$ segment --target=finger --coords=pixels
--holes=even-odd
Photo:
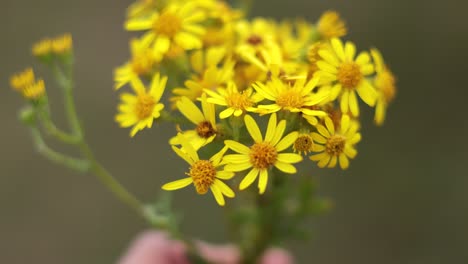
[[[287,251],[283,249],[279,248],[269,248],[264,254],[261,258],[260,262],[258,263],[263,264],[293,264],[294,262],[292,255]]]
[[[188,264],[188,263],[184,255],[185,250],[182,244],[178,242],[171,241],[165,233],[154,231],[148,231],[139,235],[132,243],[128,251],[117,264]]]
[[[211,263],[216,264],[238,264],[240,261],[240,253],[237,247],[230,245],[225,245],[221,246],[217,245],[213,245],[200,241],[196,241],[196,247],[198,251],[203,258]]]

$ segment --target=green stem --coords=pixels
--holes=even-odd
[[[62,142],[67,144],[74,145],[78,143],[80,139],[76,136],[75,135],[71,135],[68,133],[58,128],[57,127],[53,122],[51,118],[49,109],[46,107],[43,108],[35,110],[39,113],[38,116],[39,120],[40,120],[43,127],[49,135],[53,136],[54,137]]]
[[[53,64],[52,69],[55,76],[64,93],[64,97],[65,109],[68,121],[74,136],[78,138],[77,146],[84,158],[88,161],[90,166],[89,171],[94,174],[103,185],[108,189],[122,202],[134,210],[140,215],[150,222],[150,220],[143,204],[122,185],[96,160],[92,151],[84,139],[84,135],[82,127],[79,121],[72,92],[73,90],[72,69],[67,69],[67,77],[57,64]],[[67,65],[67,67],[71,67],[71,65]]]
[[[49,148],[46,144],[42,137],[40,131],[36,127],[32,127],[31,132],[33,141],[36,148],[39,153],[51,161],[55,163],[63,165],[68,168],[81,172],[85,172],[89,171],[90,165],[88,161],[84,160],[77,159],[64,155]]]

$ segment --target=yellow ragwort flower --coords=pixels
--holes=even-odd
[[[377,125],[383,125],[385,119],[387,107],[393,100],[396,94],[396,82],[395,78],[393,74],[384,62],[383,58],[380,52],[376,49],[372,49],[371,52],[375,65],[376,71],[376,75],[374,79],[374,85],[377,89],[378,97],[377,97],[375,113],[374,120]]]
[[[331,91],[330,101],[340,96],[340,106],[343,113],[350,113],[354,116],[359,116],[359,107],[356,92],[363,101],[370,106],[374,106],[377,95],[375,89],[365,77],[374,73],[374,67],[370,61],[370,55],[366,52],[361,52],[355,59],[356,49],[354,43],[348,42],[344,45],[340,39],[335,38],[331,40],[331,49],[324,49],[319,51],[319,54],[324,60],[316,62],[319,69],[314,76],[320,77],[320,84],[326,85],[323,88]]]
[[[165,88],[167,80],[167,77],[160,77],[159,73],[153,76],[149,92],[139,78],[134,79],[130,82],[135,94],[123,93],[121,96],[122,103],[118,107],[119,112],[116,116],[116,120],[120,125],[122,127],[133,127],[130,133],[131,137],[134,137],[137,132],[145,128],[152,128],[153,120],[160,117],[160,112],[164,107],[160,100]]]
[[[325,116],[326,112],[319,110],[311,109],[329,97],[329,92],[325,91],[314,93],[313,91],[316,87],[319,80],[318,78],[314,78],[306,83],[305,78],[296,80],[292,86],[289,82],[285,82],[274,76],[271,81],[265,84],[261,83],[257,83],[253,86],[258,93],[267,99],[274,102],[274,103],[266,105],[259,105],[257,108],[260,114],[276,112],[282,110],[288,110],[286,111],[301,113],[306,116]]]
[[[196,150],[212,142],[218,133],[217,125],[216,123],[215,108],[214,104],[207,102],[206,94],[203,94],[201,98],[202,111],[197,107],[195,103],[186,97],[182,97],[176,104],[179,111],[191,122],[196,125],[195,129],[182,132],[183,136],[188,140]],[[168,142],[172,145],[179,145],[180,143],[178,137],[174,137]]]
[[[323,13],[319,20],[317,24],[317,30],[322,37],[326,39],[341,37],[346,35],[347,31],[345,23],[340,17],[339,13],[335,11],[330,10]]]
[[[60,55],[62,55],[68,53],[72,50],[73,44],[72,38],[71,34],[67,33],[65,34],[57,37],[53,39],[52,40],[52,49],[53,53]]]
[[[190,58],[191,66],[195,74],[188,80],[184,82],[185,87],[176,87],[173,91],[174,96],[169,99],[173,102],[177,102],[182,97],[186,97],[194,101],[202,95],[205,89],[214,90],[225,87],[232,78],[234,73],[233,69],[235,62],[229,59],[225,60],[226,54],[226,49],[223,47],[212,47],[205,50],[198,50],[194,52]]]
[[[43,57],[51,54],[52,50],[52,40],[48,38],[45,38],[33,44],[32,49],[32,54],[37,57]]]
[[[41,79],[36,82],[23,88],[22,93],[23,97],[30,100],[38,100],[44,96],[45,94],[45,85],[43,80]]]
[[[157,54],[151,49],[141,41],[137,39],[131,39],[130,46],[132,58],[131,61],[122,66],[117,68],[114,75],[115,85],[115,89],[119,89],[132,80],[141,76],[145,76],[150,74],[157,63],[161,61],[161,56]]]
[[[316,143],[313,150],[321,153],[310,156],[310,159],[314,161],[318,161],[318,166],[322,168],[328,165],[329,169],[335,167],[338,161],[341,168],[346,170],[349,166],[349,158],[353,159],[358,154],[354,146],[357,143],[361,140],[361,134],[357,132],[359,126],[351,121],[348,115],[343,115],[340,124],[339,128],[336,128],[329,116],[324,118],[325,126],[319,124],[316,126],[318,133],[313,132],[312,137]]]
[[[125,28],[130,31],[135,31],[148,30],[143,37],[143,42],[152,44],[155,51],[159,54],[164,54],[168,52],[171,46],[175,44],[186,50],[198,49],[202,47],[202,37],[206,30],[200,24],[205,18],[205,14],[198,10],[194,1],[188,1],[180,5],[174,4],[167,6],[154,15],[140,18],[131,18],[125,23]]]
[[[17,91],[21,92],[24,88],[34,84],[35,80],[35,76],[33,71],[32,68],[28,68],[23,71],[15,74],[10,78],[10,83],[11,87]]]
[[[215,91],[205,89],[205,92],[210,96],[207,100],[211,103],[218,105],[224,106],[227,108],[220,112],[219,117],[223,119],[227,118],[233,115],[238,117],[247,112],[252,112],[255,110],[254,105],[263,99],[259,94],[253,93],[253,89],[249,88],[243,91],[239,91],[235,83],[230,81],[226,89],[220,88]]]
[[[240,183],[239,190],[244,190],[253,183],[258,176],[259,180],[258,183],[259,193],[261,194],[265,192],[268,180],[268,172],[273,166],[286,173],[292,174],[296,173],[296,169],[292,164],[302,161],[302,156],[294,153],[280,153],[288,148],[294,143],[298,136],[298,132],[292,132],[284,137],[283,136],[286,126],[286,121],[282,120],[277,125],[277,117],[275,112],[269,118],[265,139],[263,138],[260,130],[254,119],[249,115],[245,115],[244,120],[248,131],[255,143],[250,147],[233,140],[226,140],[225,143],[227,147],[240,154],[234,154],[226,155],[224,159],[226,163],[225,170],[237,172],[251,169]]]
[[[251,21],[243,20],[238,21],[235,26],[235,29],[239,37],[239,41],[237,47],[237,52],[241,54],[245,53],[249,53],[253,54],[260,51],[265,48],[268,44],[274,43],[275,38],[276,26],[274,22],[267,20],[263,18],[256,18]]]
[[[180,189],[185,187],[193,183],[198,194],[206,194],[209,188],[210,189],[215,199],[220,206],[225,206],[225,201],[224,196],[232,198],[235,195],[231,188],[222,181],[220,180],[230,180],[234,175],[234,173],[222,170],[219,170],[223,156],[227,149],[227,147],[225,147],[220,151],[212,156],[209,160],[200,160],[196,151],[188,140],[181,133],[177,137],[183,148],[178,148],[172,145],[172,148],[176,154],[187,162],[191,166],[189,172],[186,173],[189,177],[174,181],[163,185],[162,189],[169,191]]]

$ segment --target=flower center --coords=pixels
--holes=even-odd
[[[176,15],[172,13],[168,12],[163,12],[160,16],[155,22],[153,27],[156,32],[162,35],[165,35],[169,37],[174,37],[180,30],[182,26],[182,22],[180,18]]]
[[[338,70],[337,78],[343,87],[350,89],[352,89],[356,88],[359,83],[362,79],[363,77],[359,67],[359,65],[354,62],[344,62],[346,63],[342,63]]]
[[[313,141],[310,135],[306,134],[302,134],[304,135],[300,135],[296,140],[293,145],[293,149],[297,152],[299,153],[303,153],[307,154],[308,152],[312,151],[313,145]]]
[[[303,96],[297,91],[292,89],[289,89],[279,94],[278,98],[276,99],[276,103],[280,106],[284,108],[300,108],[303,106],[304,102]]]
[[[216,169],[210,161],[206,160],[199,160],[192,165],[188,174],[193,180],[197,193],[201,194],[205,194],[213,183],[215,179],[216,175]]]
[[[248,43],[254,46],[256,46],[262,44],[263,41],[261,37],[257,35],[254,34],[250,36],[247,40]]]
[[[270,144],[266,142],[261,142],[263,143],[256,143],[251,147],[250,156],[250,160],[254,168],[261,169],[265,169],[272,165],[276,162],[278,154],[275,148]]]
[[[156,103],[154,99],[151,95],[144,93],[140,94],[139,94],[137,98],[137,102],[135,106],[135,113],[140,121],[152,115],[153,110]]]
[[[387,70],[386,70],[382,72],[383,73],[377,75],[375,82],[377,87],[381,90],[386,102],[388,103],[392,101],[394,99],[396,92],[395,82],[395,78],[392,73]]]
[[[331,155],[335,156],[339,156],[344,151],[346,139],[344,136],[338,135],[333,135],[327,140],[326,147],[326,152]]]
[[[204,121],[200,123],[199,123],[196,128],[196,131],[199,136],[203,138],[208,138],[216,134],[216,130],[209,121]]]
[[[154,58],[150,50],[145,50],[145,52],[136,55],[132,60],[132,64],[131,64],[133,72],[134,72],[139,75],[144,75],[149,73],[153,66],[155,62]]]
[[[246,93],[233,92],[233,93],[228,94],[228,95],[226,99],[228,106],[233,108],[236,109],[244,110],[248,107],[250,107],[252,106],[252,102],[249,97]]]

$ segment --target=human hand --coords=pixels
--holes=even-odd
[[[147,231],[138,236],[121,259],[118,262],[118,264],[190,264],[186,256],[186,249],[183,243],[179,241],[171,240],[165,233],[157,231]],[[239,250],[235,247],[231,245],[213,245],[203,242],[197,242],[196,247],[203,258],[210,263],[217,264],[239,264],[241,258]],[[277,248],[273,248],[266,251],[259,262],[261,264],[293,264],[293,259],[287,251]]]

